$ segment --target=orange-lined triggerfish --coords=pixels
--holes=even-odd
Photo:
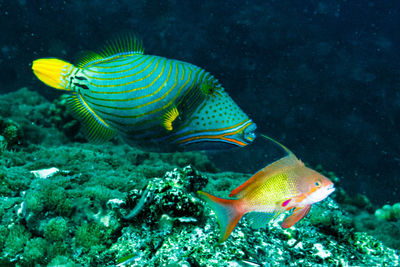
[[[265,226],[271,219],[275,218],[283,212],[288,211],[293,209],[293,213],[282,222],[281,227],[288,228],[292,226],[307,215],[310,210],[312,204],[323,200],[335,190],[334,185],[328,178],[313,170],[305,166],[291,151],[281,144],[271,138],[263,136],[284,148],[288,155],[276,161],[257,172],[248,180],[230,193],[229,197],[235,197],[238,199],[224,199],[216,197],[202,191],[198,191],[199,196],[209,204],[216,215],[220,226],[221,233],[219,242],[223,242],[228,238],[235,227],[244,214],[248,213],[247,217],[252,227],[256,228]]]
[[[107,42],[103,48],[96,52],[86,53],[75,65],[56,58],[43,58],[34,61],[32,67],[34,74],[44,83],[54,88],[71,92],[67,106],[78,119],[82,121],[89,141],[101,143],[110,139],[118,132],[127,142],[147,148],[161,150],[174,150],[180,147],[191,149],[214,149],[238,146],[242,147],[252,142],[255,137],[256,126],[231,98],[216,79],[203,69],[189,63],[152,55],[145,55],[141,41],[131,35],[122,35],[112,41]]]

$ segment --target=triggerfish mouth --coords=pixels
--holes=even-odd
[[[256,126],[226,92],[217,79],[200,67],[184,62],[153,55],[146,55],[141,41],[131,35],[122,35],[114,40],[108,42],[99,51],[86,53],[74,64],[55,58],[44,58],[33,61],[32,69],[37,78],[47,85],[70,93],[67,107],[84,126],[88,140],[95,143],[103,143],[118,133],[129,143],[153,150],[174,150],[185,147],[189,150],[206,149],[214,149],[245,146],[252,142],[255,137]]]
[[[307,215],[310,210],[312,204],[323,200],[335,190],[334,185],[328,178],[313,170],[305,166],[291,151],[281,144],[271,138],[263,136],[279,145],[288,153],[288,155],[276,161],[257,172],[248,180],[230,193],[228,197],[234,197],[237,199],[224,199],[216,197],[202,191],[198,191],[199,196],[207,202],[215,213],[219,222],[221,233],[219,242],[225,241],[230,235],[233,230],[244,214],[246,214],[251,226],[257,228],[265,226],[270,220],[275,218],[281,213],[292,210],[292,214],[281,223],[282,228],[288,228],[292,226]]]

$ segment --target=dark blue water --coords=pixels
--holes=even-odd
[[[128,30],[138,33],[144,40],[145,52],[191,62],[204,68],[212,73],[219,79],[230,94],[257,124],[261,132],[275,138],[286,145],[299,157],[312,166],[320,164],[327,170],[333,171],[341,177],[341,184],[347,191],[365,193],[376,203],[398,201],[400,168],[400,128],[400,70],[399,66],[400,28],[400,1],[226,1],[127,1],[65,1],[9,0],[0,2],[0,89],[1,93],[16,90],[25,85],[51,99],[60,95],[55,90],[43,86],[32,74],[30,68],[31,61],[40,57],[58,57],[72,61],[79,51],[96,48],[115,33]],[[264,146],[252,147],[250,158],[225,158],[230,170],[252,171],[268,163],[263,155],[270,153]]]

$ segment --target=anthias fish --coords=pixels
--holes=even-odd
[[[54,58],[43,58],[34,61],[32,67],[34,73],[42,82],[54,88],[71,92],[67,106],[85,127],[87,137],[91,142],[100,143],[105,142],[118,133],[128,142],[147,148],[160,150],[183,147],[191,149],[214,149],[238,146],[242,147],[252,142],[255,137],[256,126],[231,98],[216,79],[202,68],[189,63],[157,56],[145,54],[141,41],[130,35],[125,35],[108,42],[100,51],[87,53],[75,64]]]
[[[271,219],[275,218],[283,212],[293,210],[292,214],[283,221],[281,225],[284,229],[292,226],[307,215],[310,210],[312,204],[323,200],[335,190],[334,185],[329,179],[317,172],[307,167],[289,150],[284,146],[271,138],[263,136],[284,148],[288,155],[276,161],[257,172],[248,180],[240,186],[232,191],[229,196],[238,199],[224,199],[216,197],[202,191],[198,191],[199,196],[209,204],[215,213],[219,222],[221,231],[219,242],[225,241],[231,233],[244,214],[247,214],[250,223],[252,227],[256,228],[265,226]]]

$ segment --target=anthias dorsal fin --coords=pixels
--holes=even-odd
[[[285,146],[276,140],[263,134],[260,134],[260,135],[268,140],[269,140],[281,147],[284,151],[288,153],[288,155],[293,157],[297,159],[297,158],[291,150],[290,150]]]
[[[142,40],[133,34],[128,33],[126,34],[121,34],[105,42],[105,44],[99,49],[95,51],[82,52],[78,57],[75,64],[78,67],[84,68],[89,66],[92,64],[105,59],[111,57],[122,55],[142,54],[144,53],[144,49]]]
[[[288,155],[268,165],[254,174],[251,178],[235,189],[228,195],[231,197],[235,197],[240,198],[244,196],[247,188],[250,186],[257,186],[269,178],[275,175],[286,171],[296,166],[303,166],[304,164],[286,147],[282,144],[275,140],[267,136],[260,134],[265,138],[273,142],[283,148],[288,154]]]

